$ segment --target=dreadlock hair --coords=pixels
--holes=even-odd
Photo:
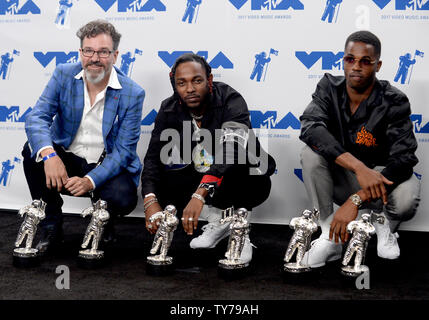
[[[180,101],[179,95],[178,94],[176,90],[175,80],[175,76],[177,68],[180,64],[187,62],[196,62],[202,65],[202,67],[205,69],[207,80],[211,74],[211,67],[208,63],[205,58],[200,56],[193,53],[186,53],[182,55],[175,61],[175,62],[173,66],[169,75],[170,77],[170,81],[173,88],[174,94],[179,100]],[[209,88],[211,94],[212,92],[212,84],[213,83],[209,82]]]
[[[345,48],[346,48],[349,42],[362,42],[366,44],[369,44],[373,46],[375,51],[375,55],[379,58],[380,58],[381,52],[381,43],[378,37],[374,34],[369,31],[365,31],[361,30],[363,31],[358,31],[353,33],[349,35],[345,43]]]
[[[98,36],[100,34],[107,34],[112,37],[113,45],[113,50],[117,51],[120,42],[121,34],[117,32],[114,26],[110,23],[104,20],[98,19],[100,20],[95,20],[88,23],[79,29],[76,34],[80,40],[82,46],[84,38],[87,37],[89,38]]]

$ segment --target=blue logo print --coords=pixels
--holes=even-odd
[[[315,63],[321,59],[322,61],[322,70],[331,70],[335,68],[339,70],[343,69],[342,59],[344,55],[344,52],[333,53],[333,52],[318,51],[314,51],[308,54],[304,51],[295,51],[295,55],[304,65],[308,69],[312,68]]]
[[[40,9],[33,1],[29,0],[24,3],[20,8],[19,5],[19,0],[0,0],[0,15],[24,15],[30,13],[35,14],[39,14],[41,13]]]
[[[338,22],[337,21],[341,3],[342,3],[342,0],[327,0],[326,2],[326,6],[323,14],[321,18],[322,21],[325,21],[327,17],[328,19],[328,23],[332,23],[333,21],[334,16],[335,18],[335,19],[334,23]]]
[[[5,106],[0,105],[0,122],[25,122],[26,117],[27,115],[32,109],[31,107],[26,110],[24,114],[20,115],[20,110],[19,106],[12,106],[9,108]]]
[[[414,65],[416,62],[416,57],[420,57],[423,58],[425,53],[418,50],[415,50],[414,56],[411,60],[411,55],[410,53],[406,53],[405,55],[399,57],[399,66],[396,74],[394,80],[394,82],[398,82],[400,80],[401,84],[404,84],[407,78],[407,76],[408,80],[407,84],[411,83],[410,82],[411,77]],[[408,73],[410,66],[411,66],[409,77],[408,76]]]
[[[66,63],[70,63],[77,62],[78,60],[78,53],[77,51],[73,51],[68,53],[62,52],[48,52],[45,54],[42,52],[34,52],[34,56],[40,63],[44,68],[53,60],[55,59],[56,61],[56,66],[59,64]]]
[[[247,2],[251,1],[251,10],[287,10],[291,8],[295,10],[303,10],[304,6],[301,1],[297,0],[228,0],[236,9],[240,10]]]
[[[13,55],[20,56],[20,52],[16,50],[13,50],[11,54],[8,52],[0,56],[0,79],[9,79],[11,71],[12,66],[12,62],[14,61]]]
[[[134,51],[133,57],[132,55],[131,57],[131,52],[128,52],[122,55],[121,58],[121,63],[120,70],[129,77],[131,77],[133,66],[136,59],[135,55],[142,55],[143,53],[143,51],[136,48]]]
[[[422,115],[420,114],[412,114],[410,117],[411,120],[414,125],[415,134],[416,133],[429,133],[429,122],[425,123],[427,124],[422,125]]]
[[[59,28],[67,26],[70,24],[70,14],[71,8],[73,5],[73,0],[60,0],[59,2],[55,23]]]
[[[227,57],[223,52],[219,52],[214,58],[209,61],[209,65],[214,69],[221,67],[225,69],[233,69],[234,65]],[[176,60],[182,55],[186,53],[192,53],[192,51],[173,51],[171,54],[167,51],[159,51],[158,56],[171,68]],[[196,54],[208,60],[208,51],[197,51]]]
[[[21,159],[17,157],[14,157],[13,161],[8,159],[8,160],[2,162],[2,168],[0,174],[0,185],[5,186],[9,186],[12,176],[13,170],[15,167],[15,163],[19,164],[20,162],[21,164]]]
[[[395,3],[395,10],[404,10],[408,9],[415,10],[429,10],[429,0],[393,0]],[[380,9],[384,9],[392,0],[373,0],[373,1]]]
[[[271,60],[270,56],[273,54],[278,57],[278,51],[271,48],[268,58],[267,59],[265,51],[260,53],[255,55],[255,64],[252,72],[250,78],[252,80],[256,77],[256,82],[260,82],[262,74],[264,73],[264,76],[263,81],[265,81],[266,76],[269,64]],[[265,68],[265,73],[264,71]]]
[[[277,121],[277,111],[270,111],[262,112],[258,110],[250,110],[250,114],[251,122],[253,128],[282,129],[288,129],[289,127],[295,130],[299,130],[301,126],[300,125],[300,121],[290,112],[284,117],[279,121]]]
[[[182,22],[186,22],[187,19],[188,21],[189,24],[194,23],[198,22],[197,21],[199,10],[199,8],[202,2],[202,0],[187,0],[186,8],[185,11],[184,15],[182,19]],[[195,20],[194,18],[195,15]],[[196,11],[196,15],[195,13]]]
[[[297,168],[295,168],[294,171],[294,173],[298,178],[302,183],[303,181],[303,175],[302,171],[304,170]]]
[[[145,116],[141,122],[141,125],[144,126],[148,126],[152,125],[155,121],[157,114],[156,110],[154,109],[152,109],[149,113],[149,114]]]
[[[93,0],[106,12],[117,2],[118,6],[117,7],[117,12],[149,12],[153,10],[158,11],[166,11],[166,6],[159,0]]]

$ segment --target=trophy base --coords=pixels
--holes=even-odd
[[[308,266],[300,265],[296,263],[286,263],[284,266],[284,271],[287,272],[296,274],[299,273],[304,273],[312,271],[310,270],[312,269]]]
[[[16,248],[13,252],[13,266],[17,267],[18,268],[30,268],[38,266],[40,264],[40,260],[38,254],[38,250],[33,248],[28,249],[24,248]]]
[[[146,272],[148,275],[155,276],[164,276],[171,275],[174,271],[173,262],[173,258],[168,256],[164,257],[166,258],[161,260],[159,256],[148,256],[147,259],[146,268]]]
[[[245,277],[249,274],[250,266],[249,268],[249,263],[241,263],[240,260],[237,262],[230,262],[232,261],[225,259],[221,259],[223,260],[219,260],[218,269],[218,274],[220,278],[230,281],[231,280],[236,280],[241,279]]]
[[[364,265],[360,265],[359,267],[349,266],[343,266],[341,269],[341,273],[346,276],[355,278],[366,272],[370,271],[368,267]]]
[[[312,269],[308,266],[301,266],[294,263],[287,263],[283,265],[281,272],[284,282],[292,284],[301,284],[305,283],[314,282],[318,280],[319,272],[320,271]]]
[[[104,252],[99,250],[95,250],[87,249],[88,250],[83,250],[79,251],[79,256],[78,254],[77,262],[78,266],[84,269],[96,269],[104,266],[105,264]]]

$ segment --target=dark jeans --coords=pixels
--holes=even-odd
[[[60,193],[56,190],[49,190],[46,185],[46,180],[43,161],[37,162],[32,158],[28,142],[26,142],[22,151],[24,171],[31,195],[33,199],[41,199],[47,203],[45,212],[47,217],[41,221],[40,226],[45,229],[48,226],[60,227],[62,223],[62,209],[63,201]],[[134,210],[137,204],[137,188],[130,173],[123,171],[122,173],[109,180],[94,190],[94,199],[101,199],[107,201],[107,209],[110,215],[109,221],[113,221],[118,216],[123,216],[129,214]],[[69,177],[77,176],[83,177],[96,166],[94,164],[88,164],[86,160],[77,156],[70,152],[65,152],[61,146],[54,145],[54,149],[63,162],[66,168]],[[72,195],[63,189],[62,194],[71,196]],[[87,193],[84,197],[90,197]]]
[[[225,175],[220,186],[215,192],[213,197],[207,196],[205,199],[207,204],[221,209],[225,209],[232,206],[235,208],[245,208],[249,211],[263,203],[268,198],[271,188],[271,181],[269,176],[263,176],[249,175],[249,171],[247,167],[244,166],[233,169],[230,173]],[[169,170],[164,172],[161,179],[161,185],[157,195],[160,204],[163,208],[169,204],[175,205],[180,216],[183,210],[191,199],[192,194],[196,191],[204,174],[197,172],[194,168],[192,163],[185,168],[178,170]]]

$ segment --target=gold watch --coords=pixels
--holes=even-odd
[[[350,199],[354,205],[355,204],[358,208],[361,206],[362,202],[361,197],[357,194],[355,193],[350,196]]]

